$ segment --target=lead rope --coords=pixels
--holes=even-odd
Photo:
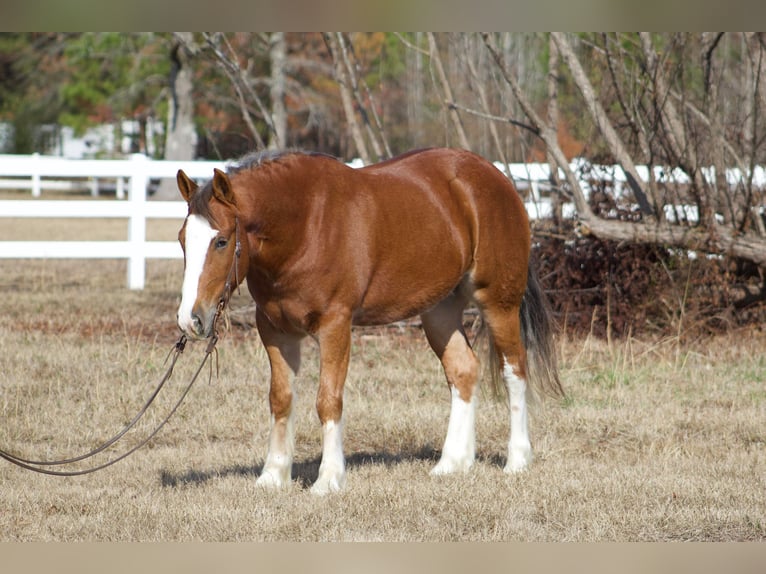
[[[145,445],[163,428],[180,406],[196,381],[211,354],[215,351],[216,374],[218,377],[218,352],[216,346],[219,337],[217,327],[218,320],[224,312],[230,298],[232,287],[232,274],[238,289],[239,287],[238,262],[241,251],[238,218],[235,218],[235,228],[236,240],[234,260],[213,320],[213,333],[209,340],[202,361],[178,400],[168,414],[154,429],[150,434],[129,450],[121,455],[102,464],[85,469],[72,471],[52,470],[48,467],[72,464],[94,457],[114,444],[136,425],[146,412],[172,374],[178,358],[184,351],[187,340],[186,336],[182,335],[166,357],[165,363],[172,356],[170,365],[154,391],[134,418],[119,432],[96,448],[82,455],[58,460],[31,460],[0,449],[0,458],[27,470],[43,474],[57,476],[76,476],[89,474],[108,467],[124,459]],[[212,381],[212,364],[208,378]]]
[[[178,358],[185,348],[186,340],[185,335],[182,335],[168,355],[164,363],[173,355],[171,363],[155,390],[132,420],[118,433],[103,443],[98,447],[82,455],[65,459],[46,461],[28,459],[0,450],[0,456],[8,461],[28,468],[28,466],[53,466],[70,464],[81,461],[94,456],[105,450],[120,439],[123,436],[138,422],[148,409],[164,385],[170,378]]]
[[[212,336],[208,345],[203,360],[178,400],[168,414],[153,431],[136,445],[123,454],[100,465],[81,470],[69,471],[52,470],[46,467],[70,464],[90,458],[105,450],[119,439],[132,428],[145,413],[164,384],[169,379],[176,361],[183,349],[178,347],[186,343],[183,335],[176,346],[171,364],[155,391],[147,401],[142,409],[126,427],[113,437],[98,447],[87,453],[79,456],[66,459],[47,461],[32,461],[0,449],[0,457],[22,468],[42,474],[58,476],[77,476],[92,473],[110,466],[122,460],[149,442],[165,425],[180,406],[198,377],[214,348],[217,341],[217,335]],[[210,375],[212,379],[212,368]]]

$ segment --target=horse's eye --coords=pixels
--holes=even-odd
[[[223,249],[227,246],[228,242],[228,241],[225,237],[220,237],[216,239],[215,244],[215,248],[219,250]]]

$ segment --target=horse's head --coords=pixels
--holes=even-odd
[[[237,207],[230,180],[225,173],[215,169],[213,180],[200,189],[181,169],[177,175],[178,188],[189,206],[188,215],[178,235],[179,241],[184,252],[184,276],[181,302],[177,313],[178,326],[187,336],[195,338],[207,338],[213,334],[215,320],[218,309],[227,299],[247,273],[247,251],[245,238],[238,221]]]

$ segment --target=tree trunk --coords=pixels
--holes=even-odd
[[[382,146],[373,128],[370,118],[371,114],[375,118],[377,128],[381,127],[378,119],[374,111],[374,106],[368,97],[371,113],[369,113],[362,97],[358,80],[356,66],[353,64],[349,55],[349,49],[350,39],[348,44],[343,33],[338,32],[336,36],[346,73],[353,97],[360,115],[364,129],[375,156],[374,161],[378,161],[386,156]]]
[[[275,32],[270,35],[270,51],[271,77],[270,92],[273,127],[268,147],[272,149],[284,148],[287,144],[287,113],[285,104],[286,82],[285,74],[286,56],[286,46],[284,32]]]
[[[415,32],[415,48],[407,51],[407,63],[408,73],[406,87],[408,97],[407,104],[407,124],[409,136],[410,147],[419,147],[423,145],[424,138],[423,119],[423,111],[425,107],[425,102],[423,86],[423,52],[420,48],[422,32]]]
[[[750,261],[762,267],[766,266],[766,239],[752,236],[744,236],[727,227],[719,226],[715,237],[711,236],[707,231],[700,227],[684,227],[670,224],[662,225],[634,223],[593,217],[583,222],[579,229],[585,235],[592,234],[603,239],[633,243],[652,244],[710,253],[730,255]]]
[[[723,33],[703,33],[701,39],[701,66],[705,80],[703,85],[705,94],[704,98],[706,115],[710,120],[711,137],[707,142],[719,142],[724,136],[724,130],[722,125],[719,105],[719,92],[718,88],[719,72],[715,57],[715,50],[719,43]],[[725,148],[714,143],[709,145],[708,154],[711,158],[715,174],[715,200],[714,207],[717,212],[722,214],[726,225],[732,225],[734,218],[733,205],[731,201],[732,197],[729,191],[726,175]],[[747,77],[744,83],[747,87]]]
[[[170,95],[168,109],[168,118],[166,132],[164,160],[192,160],[195,156],[197,136],[194,120],[193,75],[185,45],[193,43],[193,34],[189,32],[178,32],[171,48]],[[162,179],[159,187],[153,198],[161,200],[181,199],[174,179]]]
[[[548,125],[557,127],[559,123],[558,94],[559,69],[559,56],[555,41],[550,36],[549,41],[549,54],[547,84],[548,105],[547,110],[547,115]],[[549,168],[549,181],[551,185],[551,189],[550,193],[551,197],[552,216],[555,223],[560,223],[562,219],[562,208],[563,200],[560,190],[560,184],[558,176],[558,165],[550,151],[546,146],[546,158]]]
[[[576,209],[580,217],[587,220],[594,216],[576,177],[569,166],[569,162],[558,144],[558,135],[556,130],[544,122],[522,91],[518,82],[514,76],[510,74],[505,63],[504,57],[498,50],[491,36],[486,33],[482,33],[482,37],[503,78],[511,90],[515,99],[524,113],[529,119],[532,124],[532,128],[543,141],[554,160],[563,170],[573,198]]]
[[[324,40],[331,54],[333,60],[336,79],[339,86],[342,104],[351,135],[360,157],[365,165],[369,165],[371,162],[369,153],[363,135],[356,117],[349,79],[337,37],[330,33],[323,33]]]
[[[476,91],[480,105],[485,114],[490,115],[491,111],[485,87],[485,83],[479,75],[470,55],[466,59],[472,82],[473,87]],[[510,178],[510,172],[508,159],[500,139],[495,122],[489,122],[488,128],[499,160],[505,165]],[[466,52],[469,48],[466,44]]]
[[[612,153],[624,172],[637,202],[645,216],[651,216],[654,211],[647,199],[646,195],[641,187],[640,179],[633,161],[595,94],[593,88],[571,46],[567,37],[564,33],[551,33],[553,38],[562,57],[571,71],[573,78],[583,96],[592,117],[605,139]]]

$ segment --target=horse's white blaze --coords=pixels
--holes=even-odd
[[[312,493],[322,495],[332,492],[340,491],[345,484],[345,462],[342,443],[342,421],[329,421],[323,424],[323,454],[318,477],[311,489]]]
[[[192,311],[197,298],[199,281],[204,265],[208,249],[212,240],[218,233],[203,217],[194,214],[187,216],[185,232],[185,267],[181,301],[178,312],[178,324],[183,332],[191,332],[193,323],[192,318]]]
[[[519,472],[525,469],[532,459],[531,445],[528,434],[528,419],[526,399],[526,381],[517,375],[512,366],[504,360],[503,376],[508,388],[510,403],[510,436],[508,450],[508,460],[504,470],[509,473]]]
[[[447,433],[441,457],[437,465],[432,469],[431,474],[437,475],[469,470],[475,460],[475,423],[476,397],[475,393],[467,403],[460,396],[459,391],[453,386],[451,390],[451,408]]]

